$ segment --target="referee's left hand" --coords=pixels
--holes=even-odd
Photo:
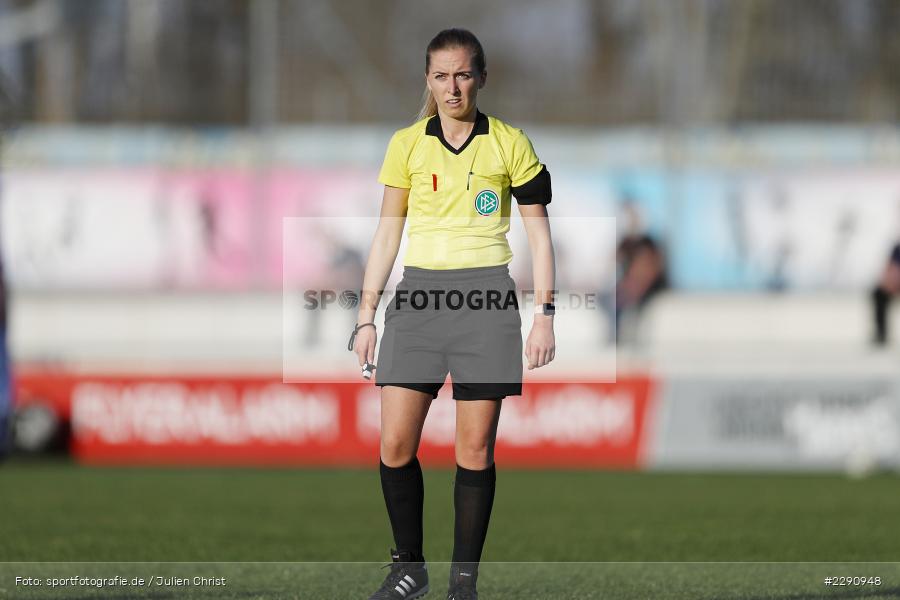
[[[360,328],[355,338],[353,350],[358,357],[359,365],[362,366],[367,362],[373,365],[375,357],[375,350],[377,342],[377,332],[374,326]]]
[[[555,355],[555,337],[553,329],[553,316],[535,315],[531,331],[527,339],[525,349],[525,355],[528,362],[528,370],[530,370],[541,367],[552,361]]]

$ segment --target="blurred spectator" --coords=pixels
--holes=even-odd
[[[365,260],[362,252],[323,224],[317,224],[311,233],[320,251],[318,256],[326,261],[326,271],[318,282],[319,288],[333,292],[339,299],[338,303],[331,310],[337,309],[343,312],[347,321],[346,328],[352,328],[356,323],[356,308],[361,291],[365,269]],[[322,310],[327,310],[327,305],[323,305],[318,308],[306,311],[306,327],[303,336],[303,345],[308,348],[316,347],[321,341]],[[352,296],[340,296],[346,292]]]
[[[4,458],[10,449],[11,437],[12,391],[10,370],[6,339],[6,328],[7,322],[5,277],[3,272],[2,257],[0,257],[0,461]]]
[[[3,265],[2,244],[0,244],[0,461],[4,458],[10,449],[11,441],[12,389],[7,344],[7,297]],[[3,149],[6,142],[8,133],[12,128],[15,122],[15,112],[16,104],[12,95],[11,88],[0,72],[0,166],[2,166]],[[0,200],[2,200],[2,187],[0,187]]]
[[[357,324],[357,302],[362,293],[362,289],[365,272],[365,257],[359,249],[339,239],[334,239],[332,247],[332,259],[330,263],[330,269],[333,277],[335,290],[339,295],[350,293],[354,295],[348,297],[340,296],[340,305],[348,322],[347,329],[351,329]]]
[[[888,342],[889,323],[888,318],[888,310],[892,297],[900,293],[900,238],[893,247],[878,284],[872,292],[873,312],[875,329],[874,342],[876,346],[885,346]]]
[[[610,341],[618,343],[635,341],[640,315],[651,298],[668,286],[664,252],[660,244],[644,229],[639,210],[632,200],[626,199],[621,208],[624,220],[624,232],[617,245],[616,254],[617,275],[615,293],[606,295],[606,303],[609,320]]]
[[[776,186],[772,191],[769,207],[771,212],[771,223],[775,226],[770,233],[772,254],[769,273],[765,284],[767,289],[772,292],[783,292],[787,290],[789,283],[788,268],[792,257],[795,253],[793,237],[790,228],[791,199],[787,192],[780,186]]]

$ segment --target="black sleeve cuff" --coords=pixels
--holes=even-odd
[[[529,181],[519,186],[511,186],[511,191],[519,205],[528,205],[539,204],[546,205],[550,203],[552,197],[551,180],[550,173],[543,164],[541,171]]]

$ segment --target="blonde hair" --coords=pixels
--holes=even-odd
[[[431,55],[434,51],[452,48],[465,48],[471,52],[474,66],[480,74],[485,73],[486,63],[483,47],[475,35],[466,29],[456,28],[441,30],[426,47],[425,68],[426,77],[429,71]],[[422,100],[422,104],[416,120],[429,118],[437,114],[437,104],[426,83]]]
[[[437,114],[437,104],[428,86],[426,84],[424,91],[422,101],[422,105],[416,118],[417,121],[422,119],[429,118]]]

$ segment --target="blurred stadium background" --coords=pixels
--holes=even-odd
[[[391,132],[412,122],[421,96],[424,47],[437,30],[454,25],[472,29],[485,44],[490,78],[478,101],[480,109],[526,130],[554,177],[553,224],[561,290],[598,298],[596,307],[559,314],[557,363],[529,378],[523,398],[505,401],[496,460],[513,489],[536,477],[569,494],[536,495],[517,513],[515,497],[501,498],[484,560],[895,560],[897,469],[900,464],[900,377],[896,302],[886,343],[877,345],[872,290],[892,285],[888,257],[900,238],[900,5],[896,1],[540,0],[477,2],[322,0],[0,0],[0,114],[3,120],[0,205],[7,353],[0,357],[0,416],[10,459],[0,469],[0,509],[19,518],[1,527],[0,560],[371,560],[381,558],[391,539],[377,485],[378,396],[343,348],[356,312],[330,297],[326,310],[305,310],[297,290],[351,290],[358,287],[381,197],[376,177]],[[661,260],[646,267],[667,284],[643,304],[623,311],[616,340],[607,299],[626,286],[632,264],[616,263],[617,242],[631,232]],[[421,455],[432,482],[451,479],[453,405],[446,385],[428,420]],[[131,505],[155,516],[163,536],[145,546],[127,543],[142,527],[104,522],[104,515],[129,512],[115,501],[121,485]],[[450,505],[446,497],[429,515],[434,556],[448,554]],[[251,505],[261,513],[252,543],[236,545],[222,529]],[[527,248],[514,230],[514,274],[521,288],[529,287]],[[595,505],[605,514],[585,527],[566,516]],[[195,527],[202,542],[188,548],[172,541],[183,527]],[[337,535],[310,521],[368,528]],[[853,534],[839,538],[827,521],[853,523]],[[71,509],[81,527],[55,522]],[[168,511],[178,498],[188,506],[176,519]],[[234,471],[203,470],[208,465],[242,466]]]

